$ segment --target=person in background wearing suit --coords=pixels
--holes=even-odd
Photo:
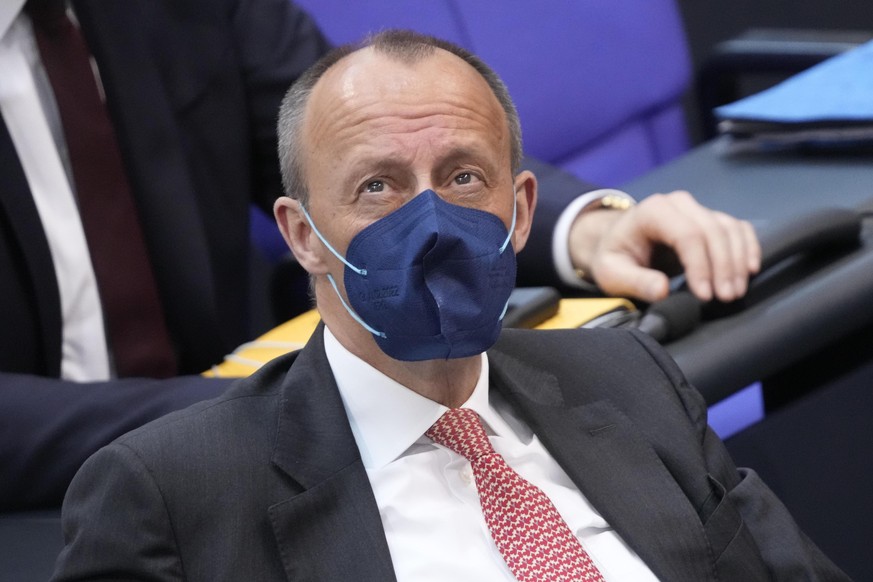
[[[501,331],[502,312],[515,282],[515,255],[527,244],[537,200],[537,178],[519,167],[521,148],[517,116],[503,84],[483,62],[457,46],[410,32],[390,31],[325,56],[291,88],[280,110],[279,141],[286,195],[275,202],[275,215],[286,241],[312,279],[322,323],[304,350],[278,358],[218,398],[166,416],[124,436],[88,459],[71,484],[63,508],[65,542],[53,579],[65,581],[118,577],[155,580],[634,580],[843,580],[847,579],[801,532],[787,511],[753,471],[735,468],[719,439],[707,428],[705,404],[662,349],[640,333],[622,330]]]
[[[0,299],[0,511],[59,506],[69,481],[86,457],[117,436],[167,412],[222,393],[230,381],[196,376],[254,335],[249,322],[249,205],[254,202],[269,210],[282,187],[276,160],[275,118],[286,88],[329,47],[311,19],[286,0],[204,2],[195,0],[108,2],[100,0],[11,0],[0,4]],[[86,207],[85,193],[128,191],[136,221],[122,223],[123,210],[99,209],[95,221]],[[139,252],[105,257],[96,251],[116,251],[132,238],[139,238]],[[145,335],[158,338],[157,349],[136,353]],[[133,281],[115,302],[110,286]],[[133,355],[120,354],[125,339],[135,347]],[[73,74],[83,66],[89,86]],[[146,276],[134,279],[134,264],[145,270]],[[115,147],[98,139],[107,134],[115,138]],[[71,22],[65,15],[67,5],[75,12]]]
[[[249,319],[249,203],[269,208],[281,190],[274,128],[276,112],[285,89],[329,47],[309,17],[287,0],[218,1],[186,0],[111,2],[92,0],[14,0],[0,5],[0,184],[0,398],[0,510],[57,506],[74,471],[89,454],[118,435],[170,411],[223,392],[227,381],[194,377],[255,334]],[[691,288],[703,298],[732,299],[743,294],[749,274],[757,269],[758,245],[748,224],[700,207],[686,192],[652,197],[626,212],[595,211],[604,194],[544,165],[537,165],[543,193],[529,251],[521,256],[520,280],[527,284],[581,285],[576,269],[607,292],[652,300],[667,294],[667,276],[648,268],[655,245],[672,246],[686,269]]]

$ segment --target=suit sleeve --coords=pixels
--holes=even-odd
[[[272,217],[272,203],[283,193],[278,163],[276,128],[278,110],[285,93],[298,77],[330,49],[328,42],[308,14],[287,0],[241,0],[233,15],[232,27],[240,56],[249,107],[253,160],[255,201]]]
[[[533,172],[538,179],[538,200],[533,222],[531,234],[525,249],[518,256],[518,286],[553,286],[578,296],[580,289],[568,289],[562,282],[555,268],[555,262],[552,251],[552,237],[555,226],[563,210],[578,197],[599,187],[580,180],[564,171],[532,158],[525,158],[522,167]]]
[[[185,576],[172,527],[160,490],[145,465],[133,450],[121,443],[114,443],[97,453],[85,463],[71,485],[62,514],[65,546],[58,558],[52,581],[111,579],[161,581],[184,580]]]
[[[849,577],[830,561],[802,531],[785,506],[752,469],[736,467],[723,443],[707,424],[707,410],[702,395],[689,384],[675,362],[654,340],[641,333],[633,334],[656,361],[672,382],[699,439],[699,443],[709,476],[722,497],[716,500],[717,505],[706,512],[710,515],[736,511],[741,519],[743,527],[747,528],[770,572],[771,579],[780,581],[813,580],[825,582],[850,581]]]
[[[60,506],[67,486],[82,463],[93,453],[119,436],[154,419],[202,400],[219,396],[233,380],[185,376],[165,380],[129,379],[95,383],[77,383],[22,374],[0,373],[0,476],[0,512]]]

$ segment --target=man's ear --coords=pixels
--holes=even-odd
[[[327,272],[327,266],[323,258],[323,246],[303,214],[300,202],[287,196],[281,196],[274,202],[274,216],[280,231],[284,239],[300,265],[308,272],[313,275],[323,274]]]
[[[512,243],[516,253],[520,252],[525,246],[529,236],[537,200],[537,181],[535,175],[528,170],[524,170],[515,177],[514,184],[517,208],[516,223]]]

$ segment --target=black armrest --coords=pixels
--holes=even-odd
[[[696,93],[704,140],[716,136],[716,120],[713,113],[715,107],[743,98],[742,82],[752,76],[771,75],[786,78],[822,61],[873,39],[873,31],[843,31],[776,29],[752,29],[735,38],[719,43],[702,64],[696,76]]]

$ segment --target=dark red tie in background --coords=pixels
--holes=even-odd
[[[176,364],[129,183],[126,178],[114,130],[99,92],[91,64],[89,51],[80,32],[67,16],[63,0],[28,0],[26,10],[31,17],[42,61],[51,83],[60,114],[70,158],[80,214],[100,294],[112,354],[118,376],[170,377],[176,373]]]

